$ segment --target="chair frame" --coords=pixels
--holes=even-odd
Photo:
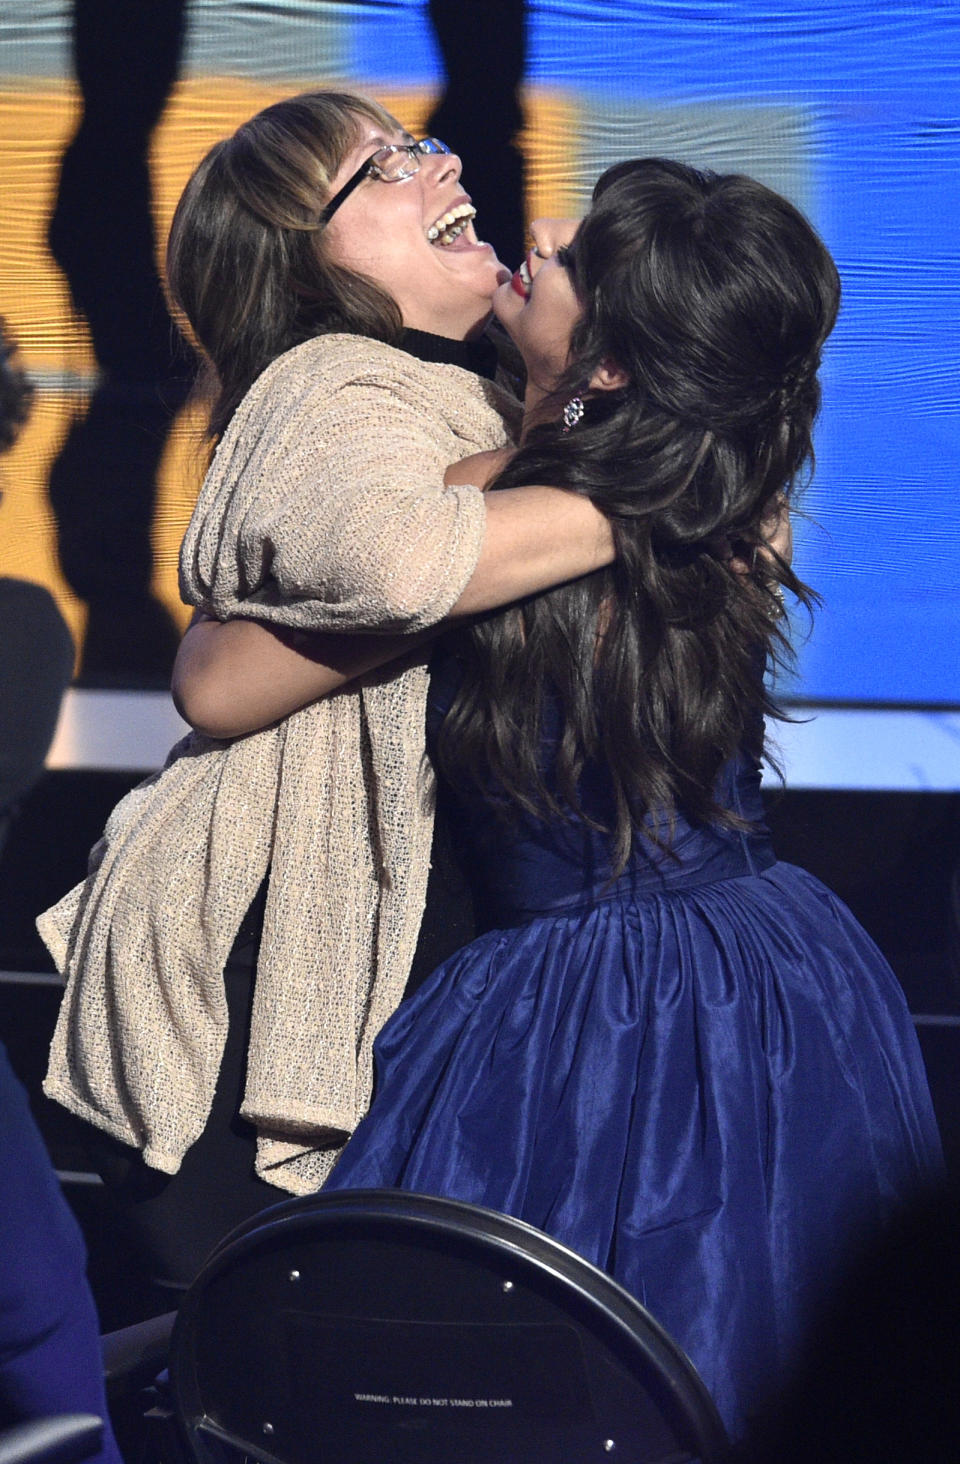
[[[367,1238],[403,1236],[426,1246],[440,1242],[478,1254],[487,1268],[494,1264],[502,1271],[504,1292],[519,1284],[563,1290],[562,1305],[574,1321],[580,1314],[591,1332],[655,1397],[661,1413],[689,1445],[689,1455],[706,1464],[719,1464],[729,1451],[726,1433],[712,1400],[689,1359],[641,1304],[606,1274],[552,1238],[514,1218],[457,1201],[396,1190],[331,1192],[285,1202],[247,1220],[217,1247],[185,1297],[174,1327],[170,1358],[171,1397],[187,1456],[198,1464],[210,1464],[216,1453],[207,1446],[212,1441],[230,1444],[266,1464],[279,1464],[268,1444],[233,1437],[207,1416],[193,1361],[193,1338],[210,1285],[264,1250],[319,1240],[353,1230]]]

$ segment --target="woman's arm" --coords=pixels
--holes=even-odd
[[[242,618],[222,623],[203,617],[196,620],[181,643],[173,676],[173,696],[179,711],[197,730],[218,738],[238,736],[265,727],[430,640],[452,619],[483,613],[613,562],[612,535],[607,521],[586,498],[553,488],[525,487],[491,494],[486,500],[486,524],[481,552],[475,571],[446,621],[420,634],[401,636],[296,632]],[[504,466],[509,449],[468,456],[447,470],[445,482],[485,486]]]
[[[301,632],[246,619],[218,622],[198,613],[180,644],[173,673],[172,692],[177,711],[195,730],[219,739],[232,739],[268,726],[421,645],[441,631],[443,626],[405,637]]]
[[[446,618],[450,619],[487,612],[607,565],[615,558],[610,524],[588,499],[556,488],[531,486],[494,493],[485,498],[486,520],[480,555],[468,584]],[[469,455],[448,467],[444,475],[445,486],[471,485],[485,490],[512,458],[515,448],[509,447]]]
[[[793,562],[793,534],[790,503],[785,495],[779,493],[760,524],[760,542],[751,550],[745,550],[746,556],[730,549],[728,561],[729,566],[738,576],[746,577],[765,564],[781,562],[788,566]]]
[[[447,617],[455,618],[487,612],[610,565],[615,557],[612,533],[608,521],[586,497],[553,487],[530,486],[494,492],[486,496],[486,521],[480,555],[470,579]]]
[[[270,368],[241,405],[211,465],[186,534],[180,560],[181,590],[186,601],[223,621],[252,615],[261,621],[328,633],[406,634],[419,632],[458,609],[462,614],[494,607],[514,596],[578,573],[585,546],[588,570],[598,562],[594,544],[584,537],[599,518],[585,501],[575,506],[578,556],[573,561],[544,535],[543,505],[527,500],[528,490],[515,489],[491,511],[486,553],[478,566],[488,523],[482,495],[443,482],[446,466],[466,444],[502,445],[506,422],[488,402],[482,406],[456,382],[437,381],[437,399],[425,398],[425,384],[415,367],[396,365],[397,352],[361,338],[336,340],[321,338]],[[502,553],[513,565],[502,579]],[[571,500],[557,491],[557,504],[568,508]],[[491,567],[498,570],[493,584],[484,584]],[[456,604],[472,577],[469,597]]]

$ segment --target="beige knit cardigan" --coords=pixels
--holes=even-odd
[[[240,922],[266,872],[269,883],[257,974],[243,1114],[258,1130],[257,1173],[282,1189],[302,1194],[318,1187],[370,1102],[373,1039],[402,996],[422,917],[432,829],[432,782],[424,758],[425,652],[373,683],[309,707],[267,730],[227,743],[192,734],[174,748],[164,770],[135,789],[115,809],[90,859],[88,878],[38,920],[39,929],[67,982],[44,1091],[70,1110],[141,1151],[148,1164],[172,1174],[207,1121],[228,1027],[222,971]],[[474,488],[443,488],[444,467],[468,453],[502,445],[518,420],[517,403],[497,386],[454,366],[424,363],[386,345],[344,335],[318,338],[287,353],[266,370],[237,409],[205,481],[180,555],[183,598],[222,619],[242,614],[309,630],[414,631],[439,621],[459,597],[477,562],[484,528],[483,496]]]

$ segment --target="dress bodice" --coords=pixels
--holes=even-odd
[[[719,801],[751,823],[751,832],[692,824],[678,813],[668,851],[648,836],[636,839],[627,868],[614,880],[610,880],[612,799],[608,776],[600,764],[587,764],[580,782],[581,805],[586,816],[541,820],[522,814],[506,819],[478,788],[453,786],[441,776],[438,796],[444,816],[453,829],[483,927],[516,925],[545,914],[576,910],[605,899],[687,889],[716,881],[758,873],[775,863],[763,817],[759,765],[743,751],[721,771]],[[461,669],[456,654],[442,645],[433,656],[427,721],[428,743],[434,752],[440,727],[455,697]],[[546,727],[544,741],[548,747],[551,729]]]

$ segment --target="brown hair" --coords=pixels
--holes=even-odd
[[[292,347],[323,333],[343,331],[395,343],[403,327],[398,306],[378,285],[330,260],[317,220],[331,192],[331,181],[360,135],[361,121],[367,118],[393,133],[400,124],[376,102],[353,93],[327,91],[302,94],[267,107],[210,150],[188,182],[174,216],[167,251],[167,276],[174,305],[182,311],[217,376],[209,430],[215,440],[221,436],[239,402],[269,363]]]

